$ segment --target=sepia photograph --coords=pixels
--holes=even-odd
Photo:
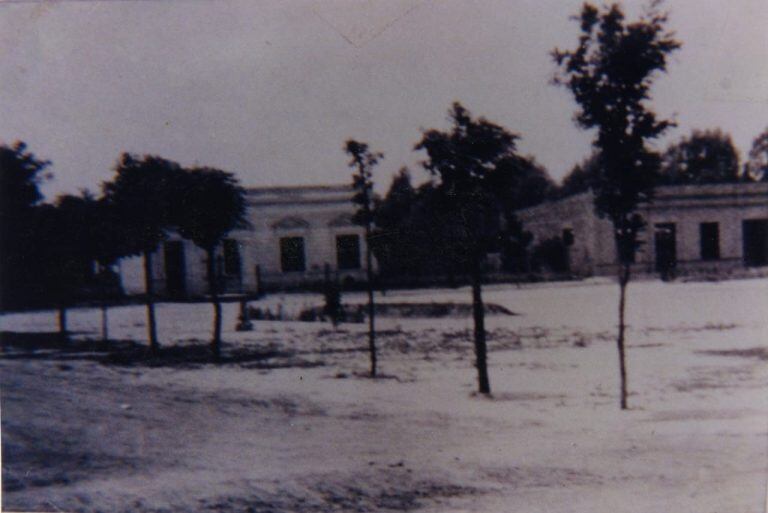
[[[22,513],[322,513],[414,512],[419,513],[766,513],[768,509],[768,30],[768,2],[764,0],[0,0],[0,511]]]

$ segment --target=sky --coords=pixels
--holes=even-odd
[[[113,1],[0,2],[0,142],[25,141],[33,153],[52,162],[53,178],[41,187],[48,199],[85,188],[95,191],[114,175],[114,165],[121,152],[159,155],[187,165],[207,165],[234,172],[245,186],[341,183],[351,181],[343,144],[349,137],[366,142],[386,156],[374,173],[381,193],[401,166],[409,166],[416,182],[427,176],[418,164],[425,156],[412,150],[425,128],[448,129],[447,110],[454,101],[520,135],[519,152],[533,156],[558,180],[590,153],[591,132],[580,130],[572,121],[576,106],[567,90],[550,84],[556,68],[549,54],[553,48],[575,48],[579,26],[568,18],[580,10],[578,0],[119,0]],[[657,76],[652,92],[651,108],[679,123],[658,142],[660,150],[696,129],[720,128],[730,134],[744,159],[754,139],[768,124],[768,0],[666,0],[669,25],[684,46],[671,56],[667,74]],[[623,2],[629,17],[639,14],[643,2]]]

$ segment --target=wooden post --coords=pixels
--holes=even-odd
[[[249,312],[247,304],[247,300],[244,295],[240,301],[240,310],[239,321],[236,327],[236,331],[250,331],[253,329],[253,325],[249,317]]]

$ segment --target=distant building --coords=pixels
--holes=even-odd
[[[247,189],[249,227],[231,232],[219,249],[218,260],[219,282],[224,293],[250,293],[272,289],[296,288],[322,282],[327,273],[345,282],[365,280],[365,246],[364,229],[352,223],[354,211],[352,187],[345,185],[325,185],[320,186],[271,187]],[[206,265],[206,253],[189,241],[172,235],[154,255],[155,290],[158,295],[169,297],[193,297],[207,294]],[[144,273],[141,258],[137,257],[122,261],[120,268],[124,290],[129,294],[140,294],[144,292]]]
[[[645,231],[641,235],[642,244],[636,256],[635,271],[646,273],[660,272],[667,267],[678,274],[725,274],[737,268],[768,266],[768,183],[735,183],[729,184],[667,186],[657,188],[652,202],[641,205],[639,211],[647,223]],[[592,192],[587,192],[557,201],[549,202],[519,211],[517,215],[524,227],[534,235],[533,246],[542,241],[556,237],[569,242],[569,263],[571,272],[582,276],[614,274],[616,267],[617,255],[610,222],[597,216],[594,210]]]
[[[345,185],[251,188],[247,190],[249,227],[232,232],[218,250],[219,281],[222,293],[251,293],[267,290],[299,288],[321,283],[327,275],[347,283],[365,281],[364,228],[353,224],[352,187]],[[657,188],[653,201],[638,209],[648,225],[641,235],[642,244],[636,256],[634,272],[654,274],[668,268],[677,274],[700,274],[725,275],[737,269],[768,266],[768,182],[706,185],[667,186]],[[530,249],[548,239],[557,238],[568,243],[568,265],[571,273],[579,276],[610,275],[616,271],[616,252],[611,223],[595,214],[592,194],[588,192],[518,211],[517,217],[534,237]],[[155,253],[153,261],[156,293],[161,296],[179,298],[207,295],[206,254],[192,243],[172,234]],[[144,273],[141,257],[123,259],[120,266],[123,288],[128,295],[144,293]]]

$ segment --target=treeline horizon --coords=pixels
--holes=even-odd
[[[375,234],[371,245],[378,262],[381,278],[400,276],[414,278],[441,275],[451,284],[461,273],[462,263],[457,255],[433,236],[435,226],[448,216],[439,212],[440,204],[430,198],[436,187],[434,177],[428,174],[427,179],[415,186],[411,169],[404,167],[393,176],[385,195],[373,195]],[[747,159],[742,163],[730,136],[719,129],[697,130],[670,145],[660,155],[657,185],[677,185],[762,182],[768,181],[768,128],[756,137]],[[103,212],[88,222],[89,202],[96,211],[103,199],[88,189],[82,189],[79,195],[60,194],[48,202],[39,187],[53,177],[51,161],[37,158],[22,141],[11,145],[0,145],[0,149],[6,156],[3,160],[2,181],[3,219],[6,226],[15,216],[10,212],[17,209],[21,212],[32,205],[51,212],[58,209],[62,214],[58,227],[43,223],[33,230],[40,237],[50,241],[57,238],[49,235],[73,231],[72,224],[106,222]],[[599,173],[599,154],[594,153],[578,163],[557,184],[535,157],[514,155],[499,165],[517,169],[517,183],[511,185],[521,192],[511,202],[516,210],[582,193],[592,188]],[[511,273],[535,273],[547,270],[557,273],[568,273],[567,256],[568,241],[554,240],[541,241],[535,248],[529,248],[531,236],[518,223],[512,222],[508,227],[507,240],[500,240],[495,250],[501,257],[501,270]],[[98,292],[89,294],[92,299],[107,297],[113,299],[119,296],[116,276],[108,272],[118,257],[108,256],[111,261],[100,267],[101,273],[93,274],[88,267],[95,258],[69,260],[67,272]],[[20,306],[52,306],[51,293],[57,287],[36,288],[35,284],[45,278],[36,272],[37,279],[29,281],[25,297],[9,297],[4,291],[1,303],[4,309]],[[5,168],[12,169],[9,158],[15,151],[18,165],[27,166],[27,185],[14,184]],[[145,155],[145,159],[153,159],[175,169],[183,169],[178,163],[157,156]],[[4,279],[3,291],[16,290],[12,279]],[[116,172],[129,154],[124,152],[115,165]],[[107,247],[116,248],[123,239],[116,241],[108,239]],[[72,300],[89,299],[88,290]],[[110,182],[102,182],[102,197]],[[234,183],[239,184],[235,175],[229,173]],[[110,223],[119,227],[119,221],[112,219]],[[26,254],[41,253],[39,248]],[[408,234],[402,226],[409,226]],[[56,280],[62,283],[73,280]]]
[[[746,157],[742,157],[741,153],[735,145],[730,134],[717,127],[692,129],[690,134],[681,136],[677,141],[669,143],[662,153],[661,173],[662,179],[661,185],[680,185],[725,183],[768,182],[768,124],[765,130],[756,136]],[[594,151],[572,165],[566,174],[558,179],[552,178],[549,170],[532,155],[526,155],[547,177],[551,188],[546,196],[546,200],[556,200],[586,191],[589,187],[589,175],[595,164],[596,155]],[[390,188],[404,170],[412,175],[410,166],[402,166],[392,177]],[[10,147],[20,143],[28,149],[29,143],[17,139],[12,142],[0,142],[0,146]],[[73,196],[73,192],[58,192],[52,195],[52,202],[63,196]],[[53,173],[49,171],[44,179],[40,180],[39,185],[54,178]],[[81,195],[85,193],[94,194],[89,187],[82,187],[77,190]],[[253,185],[244,188],[258,188],[263,186]],[[54,162],[45,160],[49,166],[54,166]],[[431,177],[426,176],[425,182],[431,181]],[[42,201],[46,201],[44,194]]]

